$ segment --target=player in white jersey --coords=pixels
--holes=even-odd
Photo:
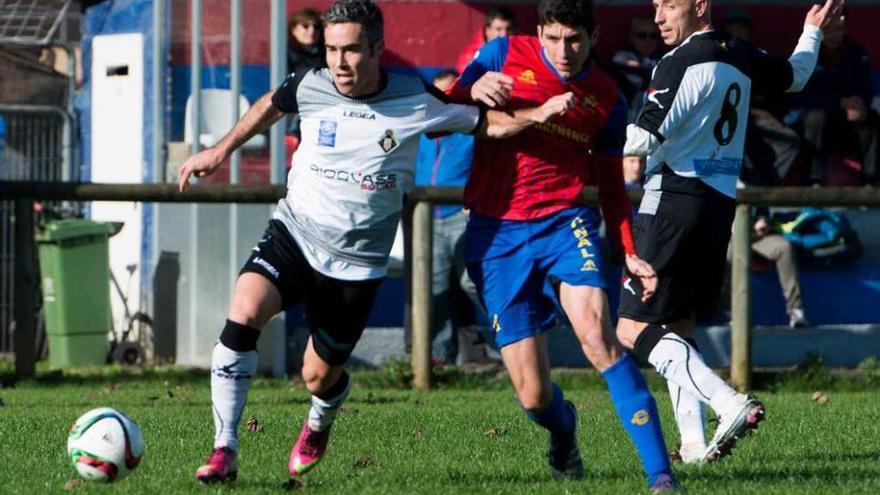
[[[413,180],[419,137],[423,133],[472,132],[482,137],[507,137],[574,107],[573,94],[558,95],[540,107],[505,113],[490,110],[482,116],[478,107],[445,103],[443,94],[431,90],[417,78],[383,71],[378,63],[384,47],[382,11],[369,0],[337,0],[323,16],[328,67],[290,74],[280,87],[259,99],[219,144],[188,159],[179,170],[180,190],[186,189],[190,175],[203,176],[213,173],[234,149],[290,112],[300,114],[302,141],[293,158],[286,197],[280,201],[264,235],[247,260],[236,283],[225,326],[213,349],[211,386],[216,435],[211,455],[195,474],[201,482],[233,480],[237,477],[237,430],[250,382],[257,366],[256,343],[261,328],[274,314],[296,303],[304,302],[311,332],[303,360],[302,377],[311,394],[311,408],[289,459],[289,473],[297,477],[312,469],[323,456],[336,413],[350,390],[351,382],[343,367],[362,333],[377,290],[383,278],[405,194]]]
[[[645,193],[633,229],[637,254],[652,265],[659,275],[655,296],[643,302],[638,277],[624,277],[617,334],[622,343],[667,379],[676,419],[682,439],[679,455],[686,462],[714,461],[731,451],[738,437],[756,428],[764,415],[764,406],[752,397],[737,393],[706,366],[691,339],[695,318],[710,314],[717,306],[735,207],[735,188],[741,166],[752,83],[768,94],[802,90],[815,66],[823,28],[841,12],[842,0],[827,0],[824,6],[814,5],[806,15],[804,30],[789,60],[775,58],[724,31],[712,30],[708,0],[654,0],[655,18],[665,43],[677,47],[664,56],[655,69],[645,105],[635,124],[628,125],[624,156],[647,156]],[[721,418],[711,442],[705,443],[702,404],[710,405]]]

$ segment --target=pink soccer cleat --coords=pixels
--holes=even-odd
[[[301,476],[312,470],[320,461],[325,451],[329,439],[330,431],[329,427],[321,432],[313,431],[306,420],[303,425],[298,439],[290,454],[288,468],[291,475],[295,477]]]
[[[226,481],[234,481],[237,477],[237,454],[231,449],[227,447],[221,447],[215,449],[209,457],[205,464],[197,469],[196,474],[196,478],[202,483],[207,484]]]

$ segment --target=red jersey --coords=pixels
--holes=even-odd
[[[476,139],[471,175],[465,189],[465,205],[477,214],[508,220],[528,220],[541,218],[561,210],[583,204],[582,189],[588,185],[599,185],[603,214],[611,232],[618,231],[627,253],[633,253],[630,226],[632,206],[623,185],[621,152],[625,139],[627,106],[614,81],[596,65],[589,63],[577,76],[563,80],[544,56],[539,40],[532,36],[513,36],[494,40],[483,47],[449,92],[454,99],[469,99],[469,87],[486,72],[493,71],[509,75],[515,82],[507,109],[538,107],[553,96],[573,92],[578,102],[575,108],[542,124],[538,124],[509,139]]]

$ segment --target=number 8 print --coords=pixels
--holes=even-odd
[[[732,140],[736,130],[738,118],[736,108],[740,101],[741,97],[741,92],[739,84],[734,81],[729,87],[725,95],[719,118],[714,127],[714,136],[716,140],[720,145],[725,146],[729,144]],[[725,136],[725,126],[727,132]]]

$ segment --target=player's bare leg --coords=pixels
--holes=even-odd
[[[584,470],[576,440],[576,410],[570,402],[565,401],[561,390],[551,382],[546,333],[516,341],[501,348],[502,357],[521,405],[530,419],[550,431],[550,447],[548,453],[549,469],[554,477],[577,478],[582,477]]]
[[[644,378],[633,360],[618,341],[610,322],[607,298],[604,289],[586,286],[573,286],[563,282],[559,286],[560,304],[568,317],[587,357],[606,380],[617,413],[622,425],[629,435],[641,459],[652,490],[656,492],[676,491],[678,486],[671,471],[654,399],[649,392]]]
[[[256,344],[260,330],[272,316],[281,310],[281,297],[276,287],[262,275],[248,272],[241,275],[236,282],[226,324],[212,352],[211,381],[212,407],[215,425],[214,449],[205,464],[196,470],[196,478],[203,483],[235,480],[237,476],[237,429],[246,400],[251,379],[257,368]]]
[[[573,286],[563,282],[559,285],[559,296],[561,305],[573,327],[575,333],[587,358],[599,372],[603,372],[617,362],[623,354],[624,350],[618,341],[611,325],[606,295],[604,290],[600,288],[584,286]]]
[[[735,445],[738,438],[755,430],[765,414],[764,405],[752,397],[738,393],[729,386],[706,365],[697,351],[689,343],[670,328],[621,317],[618,323],[617,335],[624,346],[633,350],[639,358],[655,367],[659,374],[712,408],[720,416],[720,423],[702,456],[703,461],[712,462],[729,453]],[[682,324],[677,322],[675,326],[681,328]]]
[[[291,476],[298,477],[312,470],[322,458],[325,452],[334,420],[351,387],[350,377],[345,371],[342,365],[332,365],[319,356],[315,349],[312,336],[310,337],[304,354],[302,376],[306,386],[312,395],[312,404],[306,420],[303,424],[297,441],[290,453],[288,468]]]

